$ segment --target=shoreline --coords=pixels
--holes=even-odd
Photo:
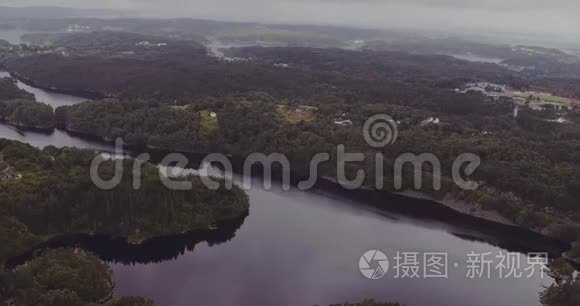
[[[103,99],[108,98],[112,98],[112,96],[100,93],[101,92],[92,91],[70,90],[53,87],[43,86],[29,78],[26,77],[17,72],[12,71],[7,67],[4,64],[0,63],[0,71],[4,71],[10,74],[10,78],[11,77],[27,85],[50,93],[61,94],[79,97],[84,99],[93,100]]]
[[[515,224],[495,211],[487,211],[467,202],[455,199],[448,195],[442,200],[435,199],[426,194],[413,191],[394,192],[383,190],[379,192],[401,197],[404,200],[422,200],[432,202],[458,214],[479,220],[490,222],[501,225],[508,226],[537,234],[551,240],[557,240],[568,247],[562,252],[570,251],[571,245],[567,243],[543,234],[540,231],[525,227]],[[0,69],[4,68],[8,72],[27,85],[41,89],[49,92],[66,94],[98,99],[108,97],[98,93],[69,91],[43,87],[21,75],[17,73],[10,72],[6,67],[0,64]],[[56,129],[63,131],[71,136],[107,144],[114,144],[113,140],[98,136],[70,130],[66,127],[60,127],[57,125]],[[148,145],[142,146],[137,146],[125,145],[124,148],[128,154],[142,150],[148,151],[154,154],[162,154],[170,151],[166,149],[156,148]],[[346,194],[352,191],[343,188],[337,181],[330,180],[330,181],[317,183],[316,185],[327,185],[328,182],[335,186],[327,186],[322,189],[340,190],[340,194]],[[195,152],[186,152],[176,151],[189,156],[204,157],[203,153]],[[234,165],[235,173],[240,158],[228,156]],[[361,188],[351,193],[367,193],[372,194],[375,190],[368,190]],[[299,177],[294,172],[291,176],[294,180]],[[319,178],[319,182],[326,179]]]
[[[313,189],[338,194],[348,199],[354,199],[383,211],[392,211],[413,217],[438,221],[458,228],[459,232],[462,227],[472,235],[481,236],[479,239],[497,240],[499,232],[505,235],[516,234],[525,235],[546,243],[543,248],[541,244],[532,243],[537,249],[550,249],[552,254],[561,257],[563,253],[571,250],[571,245],[537,231],[514,224],[496,212],[479,210],[473,211],[474,205],[464,202],[451,199],[438,200],[424,194],[416,192],[393,192],[386,190],[377,190],[361,188],[354,190],[348,190],[331,178],[319,177]],[[124,145],[123,149],[126,154],[132,156],[139,152],[151,153],[153,163],[158,164],[160,160],[156,160],[171,151],[138,146]],[[65,129],[59,129],[74,137],[110,145],[115,143],[101,137],[72,131]],[[189,167],[194,167],[202,160],[205,155],[201,153],[185,152],[179,152],[191,158]],[[240,164],[243,159],[232,156],[228,157],[233,164],[234,174],[244,168]],[[292,172],[291,177],[292,186],[302,179],[300,175]],[[110,151],[84,148],[98,152],[115,153],[113,146]],[[273,181],[280,181],[281,177],[278,173],[274,173],[272,177]],[[392,205],[389,201],[405,203]],[[257,170],[254,177],[261,178]],[[484,235],[477,235],[476,232],[482,233]]]
[[[436,199],[426,194],[410,190],[394,193],[404,196],[418,199],[422,199],[432,201],[438,203],[463,214],[482,219],[489,221],[506,225],[520,227],[500,214],[499,212],[491,210],[484,210],[468,202],[455,199],[450,195],[447,195],[441,200]],[[527,229],[532,231],[532,229]]]
[[[56,127],[55,126],[51,127],[35,127],[26,125],[0,118],[0,123],[14,128],[19,130],[26,131],[30,131],[39,133],[49,135],[54,131]]]
[[[137,242],[131,242],[129,238],[112,236],[104,234],[67,234],[51,237],[34,246],[25,252],[7,259],[4,263],[4,267],[11,269],[21,266],[49,250],[64,248],[73,248],[78,247],[84,251],[93,253],[106,262],[115,261],[120,261],[136,263],[154,261],[166,258],[171,258],[178,254],[192,243],[196,244],[202,242],[220,243],[222,241],[226,241],[236,234],[237,230],[241,227],[250,213],[249,209],[237,217],[217,221],[214,228],[192,230],[184,233],[179,233],[163,236],[156,236]],[[150,257],[145,256],[150,253],[160,257]],[[159,256],[160,249],[165,253]]]

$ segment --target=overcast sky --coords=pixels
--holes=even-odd
[[[0,0],[0,5],[23,6],[41,5],[48,6],[52,5],[83,8],[101,8],[131,10],[158,17],[188,17],[240,21],[351,25],[380,28],[400,27],[405,28],[439,28],[447,30],[482,29],[482,30],[545,33],[555,32],[580,34],[580,0],[395,0],[98,0]]]

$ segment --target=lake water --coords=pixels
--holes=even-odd
[[[77,104],[88,99],[64,94],[54,93],[48,92],[28,85],[18,80],[18,87],[31,93],[35,95],[37,101],[51,105],[54,109],[60,106],[72,105]],[[11,76],[7,71],[0,71],[0,78]]]
[[[115,296],[137,295],[154,299],[159,306],[214,305],[325,305],[369,298],[415,305],[539,305],[538,293],[553,281],[548,277],[543,278],[537,273],[532,277],[499,279],[499,273],[492,267],[491,278],[467,279],[467,253],[490,253],[494,256],[507,250],[522,251],[542,242],[538,236],[521,234],[517,230],[504,226],[489,224],[479,226],[476,219],[455,215],[447,219],[434,217],[445,209],[425,200],[425,210],[435,209],[432,217],[425,213],[407,212],[404,205],[415,201],[384,199],[393,209],[380,211],[359,201],[337,193],[320,190],[305,192],[299,191],[265,190],[255,186],[248,191],[250,202],[250,214],[236,232],[226,239],[206,242],[185,237],[171,241],[171,246],[166,249],[160,240],[150,248],[138,247],[123,249],[124,254],[110,245],[107,249],[95,249],[96,253],[109,261],[115,276]],[[395,279],[395,256],[397,252],[417,252],[421,268],[424,252],[448,253],[449,278],[423,279],[422,269],[420,279]],[[46,134],[18,130],[0,123],[0,137],[23,141],[39,147],[48,145],[81,147],[109,151],[113,148],[108,144],[78,138],[61,131]],[[366,279],[359,270],[359,258],[368,250],[378,250],[386,253],[392,266],[384,278],[377,280]],[[35,93],[40,100],[54,106],[77,103],[85,99],[62,95],[56,95],[18,83],[20,87]],[[516,256],[524,267],[528,256],[519,252]],[[166,252],[171,252],[167,256],[156,254]],[[518,233],[511,238],[508,232]],[[494,266],[500,262],[494,258]]]

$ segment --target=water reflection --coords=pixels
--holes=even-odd
[[[410,222],[419,226],[443,231],[467,241],[476,242],[483,242],[505,250],[522,253],[537,252],[547,252],[552,257],[558,257],[569,248],[568,244],[520,227],[502,224],[463,214],[430,200],[411,198],[396,194],[380,191],[360,190],[346,191],[321,181],[316,187],[325,196],[342,202],[346,199],[367,205],[374,209],[376,214],[386,216],[391,220],[398,218],[395,222]]]
[[[151,264],[174,260],[188,252],[193,252],[196,245],[205,241],[210,247],[230,241],[236,236],[236,232],[241,228],[248,214],[236,219],[218,222],[215,229],[187,233],[178,235],[155,238],[147,240],[139,244],[128,243],[126,239],[106,236],[75,235],[56,237],[26,253],[7,261],[7,267],[13,267],[19,265],[47,250],[66,247],[71,248],[81,248],[94,254],[106,262],[129,265],[142,264]]]
[[[50,92],[30,86],[26,84],[19,80],[17,80],[17,85],[19,88],[24,90],[35,95],[36,101],[51,105],[55,109],[61,106],[73,105],[88,100],[85,98],[64,94]],[[10,73],[4,71],[0,71],[0,78],[7,77],[11,77]]]
[[[101,151],[112,152],[114,151],[114,145],[87,138],[82,138],[76,137],[64,131],[55,129],[50,132],[45,132],[16,128],[0,122],[0,138],[3,138],[23,142],[39,148],[43,148],[47,146],[52,145],[59,147],[72,147],[92,149]]]

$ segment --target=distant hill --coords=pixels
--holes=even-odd
[[[47,6],[21,7],[16,7],[0,6],[0,18],[55,18],[78,17],[102,17],[116,14],[115,11],[111,10],[97,9],[81,9]]]

